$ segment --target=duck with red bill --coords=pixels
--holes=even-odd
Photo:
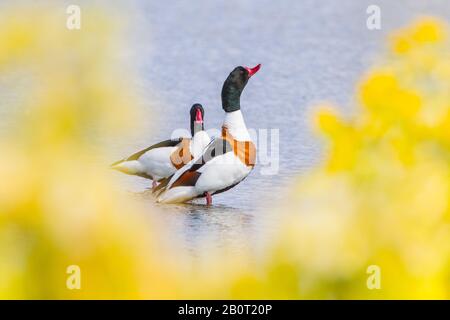
[[[245,179],[254,167],[256,156],[256,148],[247,129],[241,110],[240,99],[243,90],[247,84],[249,79],[260,70],[261,65],[259,64],[253,68],[238,66],[228,76],[223,85],[221,94],[222,102],[222,107],[225,112],[225,119],[222,126],[222,136],[213,140],[206,148],[201,156],[177,171],[170,180],[165,188],[158,197],[157,201],[163,203],[176,203],[185,202],[196,198],[205,197],[207,205],[212,204],[212,196],[231,189]]]
[[[201,104],[196,103],[191,108],[189,112],[190,118],[190,129],[192,138],[183,137],[172,139],[162,141],[133,154],[126,158],[116,162],[111,165],[113,169],[117,170],[130,175],[134,175],[152,180],[152,186],[153,190],[157,189],[158,182],[163,182],[173,175],[179,169],[201,153],[211,140],[207,133],[204,130],[204,110]]]

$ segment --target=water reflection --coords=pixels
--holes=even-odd
[[[246,238],[251,241],[249,235],[253,233],[255,216],[240,209],[231,206],[220,204],[209,206],[197,203],[178,205],[157,205],[168,222],[175,226],[177,225],[183,241],[187,244],[188,249],[194,250],[199,247],[206,249],[216,247],[230,246],[236,248],[242,248],[242,238]]]
[[[252,245],[256,244],[259,233],[258,229],[261,225],[260,219],[251,212],[238,207],[227,205],[220,203],[208,206],[204,203],[205,199],[197,199],[191,203],[179,204],[155,204],[155,198],[149,189],[143,192],[136,192],[132,193],[136,198],[148,205],[154,206],[158,209],[157,219],[161,220],[169,228],[171,238],[183,244],[184,249],[190,252],[195,256],[202,252],[223,247],[232,248],[232,251],[239,251],[249,249]]]

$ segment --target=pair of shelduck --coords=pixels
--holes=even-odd
[[[153,180],[152,188],[157,197],[157,202],[164,203],[179,203],[188,201],[196,198],[205,197],[208,205],[212,204],[212,195],[227,191],[245,179],[255,165],[256,153],[256,148],[251,139],[243,118],[240,108],[240,96],[248,81],[260,68],[260,64],[252,68],[239,66],[232,71],[224,82],[221,94],[222,106],[225,112],[225,117],[222,127],[222,135],[211,139],[204,129],[204,108],[199,104],[194,104],[190,110],[190,126],[192,138],[183,138],[166,140],[153,145],[126,158],[112,164],[112,168],[128,174],[139,176]]]

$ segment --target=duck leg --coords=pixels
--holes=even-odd
[[[205,192],[206,200],[206,204],[209,205],[207,206],[212,205],[212,197],[210,193],[209,192]]]

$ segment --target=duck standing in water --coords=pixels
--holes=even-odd
[[[222,136],[213,140],[206,148],[201,156],[196,158],[176,172],[159,195],[157,201],[161,203],[178,203],[201,197],[206,197],[207,206],[212,204],[212,195],[220,193],[230,189],[245,179],[254,167],[256,158],[256,148],[251,139],[241,112],[240,96],[248,81],[260,68],[260,64],[252,68],[238,66],[230,73],[223,86],[221,95],[223,108],[225,112],[225,118],[222,128]]]
[[[112,168],[127,174],[138,176],[153,180],[152,188],[155,189],[158,182],[173,175],[179,169],[196,157],[200,156],[205,148],[211,140],[209,136],[204,130],[204,111],[203,106],[197,103],[192,106],[190,110],[190,126],[192,138],[182,138],[166,140],[153,145],[111,165]]]

